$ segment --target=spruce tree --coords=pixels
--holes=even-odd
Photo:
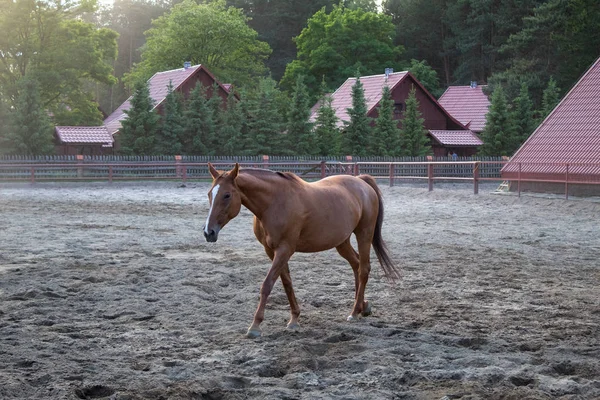
[[[400,138],[399,155],[415,157],[420,157],[431,153],[431,148],[430,141],[427,135],[427,131],[424,127],[424,121],[419,110],[419,103],[416,97],[416,88],[413,86],[406,101],[405,109],[403,113],[402,126],[400,133]]]
[[[156,134],[159,128],[159,124],[160,116],[153,110],[154,106],[154,101],[150,98],[148,86],[146,82],[138,82],[135,86],[134,93],[131,99],[130,105],[130,109],[125,111],[127,117],[120,122],[122,126],[119,133],[121,146],[120,151],[122,154],[143,155],[150,155],[155,153]]]
[[[351,121],[347,125],[343,137],[343,152],[348,155],[361,156],[366,156],[368,151],[368,145],[371,138],[371,132],[370,119],[367,115],[367,109],[363,86],[359,78],[357,78],[355,83],[352,88],[352,108],[347,109]]]
[[[215,124],[213,110],[210,106],[206,94],[206,87],[199,81],[190,93],[184,113],[183,146],[183,153],[193,155],[214,155],[214,150],[212,146],[214,141],[215,129]]]
[[[298,75],[292,96],[291,102],[287,117],[287,132],[286,141],[294,153],[298,155],[313,155],[318,153],[318,148],[312,125],[309,121],[310,113],[310,109],[308,92],[305,84],[303,75]]]
[[[514,150],[515,136],[515,125],[508,108],[507,101],[502,86],[497,86],[492,95],[491,104],[488,112],[486,116],[486,124],[481,136],[484,143],[480,150],[483,155],[488,156],[494,156],[511,155]]]
[[[529,95],[528,87],[526,83],[522,83],[520,90],[519,96],[513,100],[513,104],[514,110],[513,109],[512,117],[515,123],[515,140],[512,153],[528,138],[535,128],[535,122],[533,108],[533,103]]]
[[[542,103],[542,108],[540,114],[540,123],[548,116],[560,101],[560,96],[559,98],[560,91],[557,85],[555,80],[551,77],[546,88],[543,92]]]
[[[328,91],[324,78],[321,85],[321,99],[319,103],[319,107],[316,118],[314,131],[318,149],[318,154],[322,156],[334,156],[340,154],[341,140],[341,133],[337,125],[338,119],[332,106],[332,98]]]
[[[15,108],[12,114],[12,126],[8,135],[8,142],[12,153],[26,155],[39,155],[52,153],[54,149],[52,126],[46,110],[42,107],[38,82],[25,78],[19,84],[19,94],[17,99]]]
[[[243,149],[242,136],[242,130],[244,122],[244,116],[242,106],[238,101],[232,89],[228,95],[226,109],[221,111],[217,131],[217,135],[221,143],[223,143],[221,150],[221,155],[240,155]]]
[[[181,102],[181,95],[173,90],[172,82],[169,82],[167,89],[167,94],[164,105],[164,113],[160,130],[157,139],[157,153],[163,155],[177,155],[181,154],[182,148],[181,140],[183,132],[183,116]]]
[[[370,151],[371,155],[380,156],[394,156],[399,149],[400,131],[397,121],[394,118],[394,101],[391,95],[391,91],[388,86],[384,86],[377,117],[373,131],[373,137],[371,143]]]
[[[276,87],[276,83],[271,77],[259,79],[258,89],[250,97],[247,106],[247,111],[249,115],[248,125],[247,127],[248,131],[245,140],[245,153],[248,155],[267,155],[284,154],[288,153],[282,144],[281,133],[283,125],[280,115],[277,101],[278,91]]]

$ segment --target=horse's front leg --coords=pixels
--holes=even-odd
[[[274,256],[272,265],[260,289],[260,298],[258,307],[255,313],[253,323],[249,328],[246,336],[252,338],[259,337],[261,334],[260,325],[264,319],[264,311],[268,297],[276,281],[287,266],[288,261],[293,252],[288,246],[282,245],[274,250]]]

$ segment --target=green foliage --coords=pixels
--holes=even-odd
[[[443,92],[439,84],[437,73],[433,68],[429,66],[426,60],[418,61],[412,58],[410,65],[408,69],[417,79],[435,98],[439,98]]]
[[[378,9],[377,2],[373,0],[343,0],[343,5],[349,9],[361,9],[365,11],[370,12],[377,13]]]
[[[286,140],[291,150],[300,155],[312,155],[317,153],[318,149],[312,125],[309,121],[311,107],[309,103],[307,88],[303,81],[304,77],[301,75],[298,76],[292,97],[287,120],[287,131]]]
[[[228,96],[226,109],[222,110],[219,116],[219,123],[217,127],[217,135],[220,146],[220,154],[227,155],[234,155],[241,154],[243,149],[242,130],[245,121],[242,106],[238,101],[233,91],[230,91]]]
[[[39,86],[35,80],[24,78],[19,82],[18,87],[19,94],[11,119],[12,125],[7,135],[7,140],[8,146],[13,154],[26,155],[38,155],[49,154],[54,150],[53,141],[53,129],[46,111],[42,106],[40,97]]]
[[[321,98],[319,101],[319,108],[317,112],[317,116],[314,127],[318,150],[318,154],[324,156],[328,155],[333,156],[341,154],[341,133],[337,125],[338,119],[332,106],[332,98],[328,91],[326,83],[322,79],[321,90]]]
[[[52,0],[50,1],[6,1],[0,4],[0,51],[3,61],[0,65],[0,93],[14,105],[19,93],[16,83],[25,76],[38,82],[43,107],[53,113],[58,124],[97,124],[101,119],[101,115],[85,87],[86,82],[111,84],[116,80],[112,75],[112,61],[116,55],[116,32],[103,28],[98,29],[93,25],[82,20],[82,13],[89,11],[90,7],[82,7],[83,3]]]
[[[266,64],[275,80],[280,80],[284,73],[287,64],[296,58],[296,47],[293,38],[299,35],[306,25],[307,19],[324,6],[330,9],[333,4],[338,2],[331,0],[276,1],[268,0],[228,0],[228,4],[243,9],[247,17],[249,17],[248,25],[258,32],[258,39],[267,42],[273,51]]]
[[[183,143],[183,153],[193,155],[214,155],[215,132],[216,130],[215,121],[215,117],[213,109],[209,104],[207,97],[207,88],[199,81],[190,93],[184,113],[184,127],[182,145]]]
[[[540,105],[543,91],[546,83],[551,76],[555,77],[557,86],[564,88],[570,87],[592,63],[597,58],[600,45],[600,35],[593,34],[600,31],[600,3],[595,0],[549,0],[535,2],[536,6],[523,21],[518,32],[510,37],[500,50],[501,54],[510,61],[506,70],[502,69],[495,80],[507,87],[507,92],[510,97],[517,93],[523,78],[528,85],[535,105]]]
[[[516,146],[511,153],[518,149],[519,146],[524,143],[536,127],[536,121],[534,117],[533,103],[529,95],[527,84],[523,83],[520,90],[519,96],[513,100],[513,107],[512,118],[515,124],[515,142]]]
[[[182,151],[182,145],[181,141],[183,136],[184,126],[181,95],[173,89],[172,83],[170,80],[168,87],[167,95],[164,103],[162,123],[158,132],[156,147],[156,152],[161,155],[180,155]]]
[[[542,100],[542,107],[540,113],[540,123],[548,116],[560,101],[560,92],[555,80],[551,77],[548,82],[547,86],[543,93]]]
[[[391,95],[391,91],[388,86],[384,86],[382,93],[382,97],[378,111],[378,116],[376,120],[370,147],[370,154],[378,156],[394,156],[399,155],[400,145],[400,130],[398,127],[398,121],[394,119],[394,101]]]
[[[289,149],[285,149],[282,145],[282,134],[283,122],[279,112],[279,106],[278,102],[279,92],[276,86],[276,83],[271,77],[259,79],[257,90],[250,94],[247,99],[248,124],[244,152],[248,155],[257,155],[268,154],[272,155],[287,154],[291,153]]]
[[[400,133],[400,155],[405,156],[417,157],[424,156],[431,153],[430,141],[427,136],[427,132],[424,127],[424,121],[419,110],[419,103],[416,97],[416,90],[413,86],[406,101],[406,107],[403,113],[402,126]]]
[[[347,155],[360,156],[366,156],[368,152],[368,145],[371,138],[371,130],[370,119],[367,115],[367,109],[363,86],[360,78],[356,78],[356,81],[352,88],[352,108],[347,109],[350,120],[346,125],[342,139],[342,152]]]
[[[335,6],[329,14],[323,7],[308,20],[308,25],[295,40],[298,49],[297,58],[288,65],[281,82],[282,88],[291,89],[295,83],[297,76],[304,75],[311,96],[316,97],[319,87],[319,83],[324,75],[329,87],[337,87],[349,76],[353,76],[358,68],[363,75],[382,73],[385,67],[397,68],[400,64],[401,47],[393,45],[394,27],[389,16],[365,11],[360,8],[352,10],[341,5]]]
[[[480,150],[483,156],[494,156],[511,155],[518,145],[515,130],[515,125],[508,108],[507,100],[502,87],[498,85],[495,89],[492,95],[490,108],[486,118],[486,125],[482,133],[481,138],[484,143]]]
[[[264,62],[271,52],[267,43],[257,40],[257,32],[249,27],[241,9],[226,6],[224,0],[217,0],[206,3],[198,4],[192,0],[185,0],[175,6],[166,14],[153,22],[154,27],[146,32],[147,41],[142,50],[142,60],[126,78],[129,83],[147,79],[156,72],[181,67],[183,61],[191,61],[192,65],[203,64],[222,81],[234,83],[239,86],[247,85],[254,82],[253,78],[266,72]]]
[[[153,110],[154,103],[149,94],[149,89],[147,83],[138,83],[135,87],[134,93],[132,97],[129,110],[125,111],[127,117],[120,122],[122,126],[118,134],[120,142],[120,153],[128,155],[150,155],[155,154],[156,135],[158,131],[160,116]]]

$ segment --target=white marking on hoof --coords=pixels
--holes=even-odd
[[[355,317],[351,315],[347,317],[347,321],[350,322],[354,322],[358,321],[358,317]]]
[[[298,330],[300,327],[300,325],[296,322],[292,323],[288,323],[287,325],[287,329],[290,330]]]
[[[256,329],[248,329],[246,336],[247,338],[251,338],[252,339],[257,338],[261,336],[261,331]]]

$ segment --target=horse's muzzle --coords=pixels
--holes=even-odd
[[[214,230],[212,229],[208,230],[204,229],[203,232],[207,242],[216,242],[218,238],[218,230]]]

